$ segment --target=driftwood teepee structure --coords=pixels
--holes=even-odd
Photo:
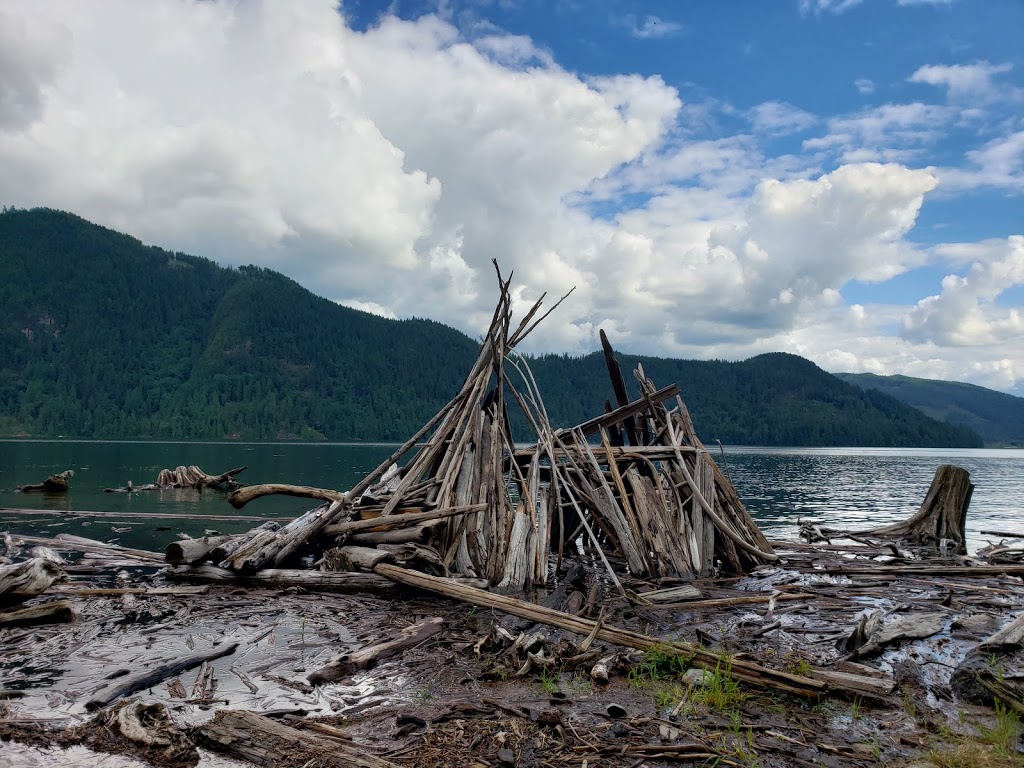
[[[739,574],[777,557],[698,438],[676,385],[659,389],[637,369],[640,398],[630,401],[607,339],[601,334],[617,403],[603,415],[567,430],[551,427],[540,392],[527,364],[514,350],[550,312],[540,315],[543,297],[514,325],[510,281],[498,272],[499,300],[476,360],[457,394],[397,451],[347,493],[278,485],[239,490],[230,499],[237,507],[264,493],[287,493],[323,499],[327,502],[278,530],[260,529],[211,547],[209,558],[241,574],[279,566],[303,552],[327,550],[333,543],[345,545],[353,533],[365,540],[370,525],[381,533],[369,543],[387,549],[396,539],[415,544],[437,572],[486,580],[490,585],[517,591],[547,581],[552,554],[560,561],[567,547],[580,547],[597,555],[617,585],[617,571],[644,578],[708,576],[716,569]],[[507,404],[521,408],[537,437],[534,446],[518,449],[513,439]],[[373,568],[377,554],[334,548],[320,562],[335,566]],[[411,539],[397,532],[429,524]]]

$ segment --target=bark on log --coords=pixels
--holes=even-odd
[[[240,509],[254,499],[269,495],[285,495],[322,500],[331,502],[343,500],[347,494],[333,490],[306,486],[283,484],[261,484],[240,488],[232,492],[228,497],[228,501],[235,509]]]
[[[0,627],[25,626],[44,624],[73,622],[77,615],[72,602],[60,600],[37,605],[6,611],[0,611]]]
[[[0,566],[0,605],[7,605],[19,603],[43,593],[55,582],[65,578],[65,572],[59,565],[45,558],[33,558],[16,564]]]
[[[326,665],[307,676],[307,680],[314,685],[334,682],[362,670],[371,668],[381,661],[391,657],[404,650],[415,646],[439,632],[443,625],[443,618],[436,617],[405,627],[396,637],[384,642],[365,647],[343,656],[336,661]]]
[[[370,754],[365,747],[339,739],[329,738],[293,728],[255,713],[231,710],[220,710],[212,720],[201,727],[198,732],[204,745],[215,751],[220,752],[263,766],[274,766],[278,768],[298,768],[314,765],[324,768],[400,768],[397,764]]]
[[[132,676],[118,679],[96,692],[86,705],[87,709],[92,710],[104,707],[121,697],[143,689],[149,688],[170,677],[200,666],[205,663],[233,653],[238,647],[238,643],[232,643],[215,648],[210,651],[163,664]]]
[[[234,584],[246,586],[278,588],[301,587],[309,591],[344,593],[370,592],[375,593],[395,593],[395,587],[392,581],[372,573],[344,572],[326,572],[296,569],[264,569],[251,574],[240,574],[234,571],[209,565],[195,566],[175,566],[166,568],[167,577],[173,580],[194,582]]]
[[[739,659],[727,659],[703,648],[680,641],[666,641],[639,633],[607,626],[597,627],[597,623],[509,597],[480,590],[454,583],[450,580],[427,575],[388,564],[382,564],[375,567],[375,572],[395,582],[479,606],[497,609],[513,615],[565,629],[584,636],[594,633],[597,639],[623,646],[643,650],[656,648],[675,652],[690,659],[701,667],[711,669],[729,665],[733,677],[747,683],[815,700],[829,691],[824,682],[771,669]]]

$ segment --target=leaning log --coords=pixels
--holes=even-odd
[[[241,547],[224,561],[222,565],[244,573],[250,573],[268,566],[281,565],[319,534],[341,511],[345,503],[343,499],[313,509],[292,521],[279,531],[269,535],[258,535]]]
[[[726,658],[701,647],[677,640],[667,641],[639,633],[604,625],[600,626],[595,622],[505,596],[458,584],[449,579],[435,577],[387,564],[381,564],[375,567],[375,573],[401,584],[483,607],[494,608],[519,617],[561,628],[585,636],[593,633],[595,638],[618,645],[643,650],[657,649],[676,653],[691,660],[695,665],[712,670],[729,666],[732,677],[747,683],[810,699],[816,699],[828,692],[828,686],[824,682],[771,669],[743,660]]]
[[[55,582],[65,578],[65,572],[59,565],[46,558],[37,557],[16,564],[0,566],[0,605],[7,605],[19,603],[42,594]]]
[[[204,746],[257,765],[290,768],[314,765],[326,768],[398,768],[396,764],[373,755],[363,746],[293,728],[255,713],[232,710],[220,710],[212,720],[199,728],[198,733]]]
[[[86,705],[89,710],[99,709],[122,697],[143,689],[147,689],[173,676],[200,666],[205,663],[233,653],[239,647],[237,642],[216,647],[209,651],[180,659],[154,667],[137,674],[119,678],[105,687],[96,692]]]

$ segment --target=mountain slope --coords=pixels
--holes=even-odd
[[[916,408],[932,418],[952,424],[965,426],[979,433],[987,445],[1024,446],[1024,398],[965,383],[941,381],[900,376],[883,376],[867,373],[838,373],[838,378],[867,390],[879,391]]]
[[[314,295],[283,275],[256,267],[225,269],[205,259],[161,250],[66,213],[41,209],[0,213],[0,435],[103,437],[389,440],[405,439],[457,391],[476,354],[477,344],[462,333],[425,319],[394,321],[348,309]],[[970,430],[937,422],[889,397],[845,384],[795,355],[765,355],[740,363],[645,359],[620,354],[623,370],[629,372],[640,362],[659,385],[680,382],[700,434],[710,441],[753,444],[970,446],[981,442]],[[569,426],[599,413],[611,392],[601,356],[596,353],[582,358],[548,355],[531,361],[554,423]]]

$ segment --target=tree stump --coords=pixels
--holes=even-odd
[[[806,521],[802,521],[800,535],[810,543],[834,539],[849,538],[860,541],[860,537],[877,537],[904,541],[914,545],[941,548],[951,545],[954,552],[961,555],[966,554],[966,515],[974,489],[968,470],[952,465],[940,465],[918,512],[900,523],[872,529],[855,531],[829,528]]]
[[[953,542],[957,554],[966,554],[966,540],[965,527],[967,510],[975,487],[970,481],[970,473],[961,467],[945,464],[938,467],[930,487],[918,512],[910,518],[898,524],[866,531],[865,535],[890,536],[923,545],[939,545],[944,541]]]

